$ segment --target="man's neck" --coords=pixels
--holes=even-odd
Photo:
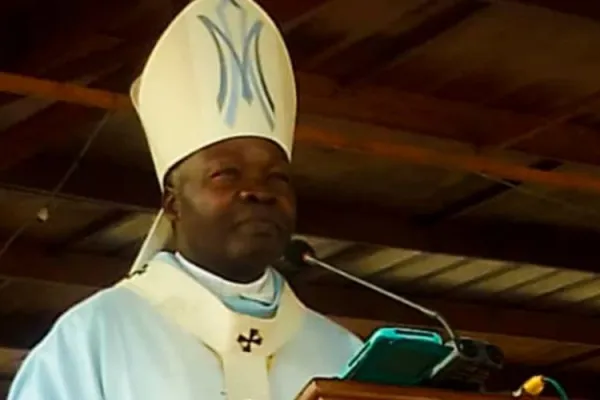
[[[181,251],[175,252],[190,266],[192,266],[225,281],[235,284],[250,284],[263,279],[267,271],[267,267],[259,268],[245,267],[240,265],[233,267],[231,266],[223,268],[210,267],[208,263],[199,263],[195,261],[193,257],[188,256],[185,252]]]
[[[208,271],[195,265],[179,253],[175,253],[175,257],[182,268],[193,278],[198,282],[220,296],[242,296],[248,298],[254,298],[261,301],[271,301],[274,295],[273,276],[267,270],[259,279],[249,283],[241,283],[233,282]]]

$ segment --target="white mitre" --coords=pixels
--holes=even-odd
[[[250,136],[268,139],[279,145],[291,160],[297,106],[295,81],[291,61],[281,34],[269,16],[253,0],[197,0],[190,3],[172,22],[157,42],[140,76],[132,86],[131,97],[145,131],[159,183],[164,190],[164,177],[175,165],[198,150],[227,139]],[[161,209],[132,267],[132,272],[141,268],[158,252],[164,248],[172,235],[170,223]]]

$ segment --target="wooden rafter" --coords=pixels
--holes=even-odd
[[[59,240],[58,243],[54,243],[51,247],[54,253],[67,251],[68,249],[85,240],[101,234],[105,231],[119,225],[128,220],[133,216],[133,212],[118,209],[114,209],[107,212],[100,217],[92,221],[81,228],[67,235]]]
[[[571,0],[567,1],[561,0],[493,0],[496,1],[510,2],[541,7],[561,13],[568,14],[600,21],[600,3],[595,1],[583,0]]]
[[[317,127],[299,126],[297,130],[297,141],[307,145],[329,149],[357,153],[369,156],[388,159],[403,163],[426,166],[438,167],[481,175],[487,175],[504,179],[537,184],[566,189],[600,193],[600,180],[584,175],[537,170],[529,167],[512,164],[491,157],[470,155],[445,153],[423,147],[382,141],[358,139],[333,130],[325,131]]]
[[[296,19],[301,18],[306,14],[319,7],[330,0],[313,0],[287,1],[283,2],[279,0],[261,0],[260,4],[269,15],[276,16],[278,22],[283,25],[284,30],[285,30],[286,25],[293,24]]]
[[[499,178],[558,187],[566,189],[596,192],[600,194],[600,180],[592,177],[552,171],[542,171],[509,163],[486,156],[446,153],[417,146],[398,143],[389,135],[377,135],[371,134],[368,141],[361,138],[356,138],[334,129],[327,130],[317,126],[300,123],[297,128],[296,141],[301,144],[329,149],[359,153],[371,156],[391,159],[398,162],[443,168],[493,176]],[[115,110],[131,109],[130,101],[125,95],[72,85],[4,74],[0,83],[0,89],[22,94],[35,95],[93,107]],[[323,98],[318,103],[323,105],[336,103],[338,108],[343,101]],[[349,107],[347,112],[355,112],[355,108]]]
[[[78,133],[86,126],[90,126],[104,114],[107,107],[82,107],[80,102],[73,101],[69,104],[54,104],[42,110],[32,117],[12,126],[0,135],[0,148],[4,154],[0,162],[0,169],[6,169],[36,154],[48,146]],[[124,71],[128,71],[127,67],[115,69],[95,82],[100,85],[113,86],[121,86]],[[79,98],[78,86],[68,84],[66,88],[60,85],[58,91],[65,90],[69,96]],[[56,93],[51,83],[42,89],[49,92]],[[112,104],[108,94],[104,105]],[[10,81],[12,80],[0,74],[0,82],[4,79]],[[32,82],[22,82],[26,88]],[[99,91],[101,93],[110,93]]]
[[[27,96],[39,97],[57,101],[61,101],[84,106],[110,110],[119,110],[131,108],[131,103],[127,97],[123,95],[86,87],[79,85],[26,77],[18,75],[5,73],[0,73],[0,87],[6,92]]]
[[[431,2],[425,6],[421,4],[412,12],[397,21],[394,32],[389,39],[384,40],[377,36],[369,37],[358,43],[345,54],[335,55],[339,59],[351,58],[352,69],[339,77],[344,83],[353,85],[361,84],[376,76],[381,72],[390,69],[407,54],[446,33],[462,22],[467,20],[489,6],[488,2],[481,0],[450,0]],[[360,57],[352,56],[352,52],[360,54]]]
[[[100,39],[105,42],[118,42],[120,38],[112,36],[107,32],[114,26],[133,19],[148,2],[122,2],[109,0],[101,1],[93,0],[84,2],[70,1],[66,0],[56,4],[24,2],[15,6],[12,11],[2,14],[6,19],[11,18],[21,22],[16,25],[17,29],[13,34],[16,41],[22,36],[27,38],[31,42],[20,46],[31,49],[14,60],[16,69],[23,72],[43,76],[53,77],[52,71],[64,64],[85,56],[89,52],[94,49],[93,43]],[[138,30],[148,32],[149,24],[138,25]]]
[[[482,151],[500,147],[510,144],[512,149],[553,159],[599,165],[600,155],[600,143],[597,132],[589,128],[573,124],[564,124],[565,114],[549,116],[532,115],[513,112],[457,101],[442,100],[430,96],[398,91],[377,86],[364,86],[356,90],[349,90],[339,86],[331,80],[305,74],[298,74],[300,93],[300,110],[305,113],[346,120],[362,122],[415,133],[421,135],[467,143]],[[567,110],[567,117],[574,117],[573,110]]]

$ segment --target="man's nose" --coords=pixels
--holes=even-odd
[[[240,197],[243,201],[255,203],[266,204],[271,205],[276,203],[276,196],[272,193],[267,190],[257,188],[253,189],[245,189],[240,192]]]

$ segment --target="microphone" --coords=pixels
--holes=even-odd
[[[426,378],[421,381],[421,385],[447,389],[472,391],[470,390],[483,391],[483,386],[491,371],[501,369],[504,361],[504,355],[500,348],[484,341],[468,338],[459,338],[450,325],[441,314],[394,293],[385,290],[371,283],[339,269],[318,259],[315,250],[306,242],[295,238],[289,244],[284,253],[284,260],[295,266],[309,265],[323,268],[345,278],[403,304],[421,313],[438,322],[444,329],[449,339],[447,343],[441,346],[447,349],[447,355],[436,360],[427,374]],[[423,358],[428,357],[424,353]]]
[[[403,297],[383,289],[369,282],[354,276],[330,265],[316,258],[316,253],[312,247],[306,242],[302,240],[296,239],[291,241],[284,254],[285,259],[294,265],[311,265],[326,269],[334,273],[370,289],[377,292],[418,311],[432,319],[436,320],[443,327],[451,342],[456,343],[457,336],[449,324],[441,314]]]

